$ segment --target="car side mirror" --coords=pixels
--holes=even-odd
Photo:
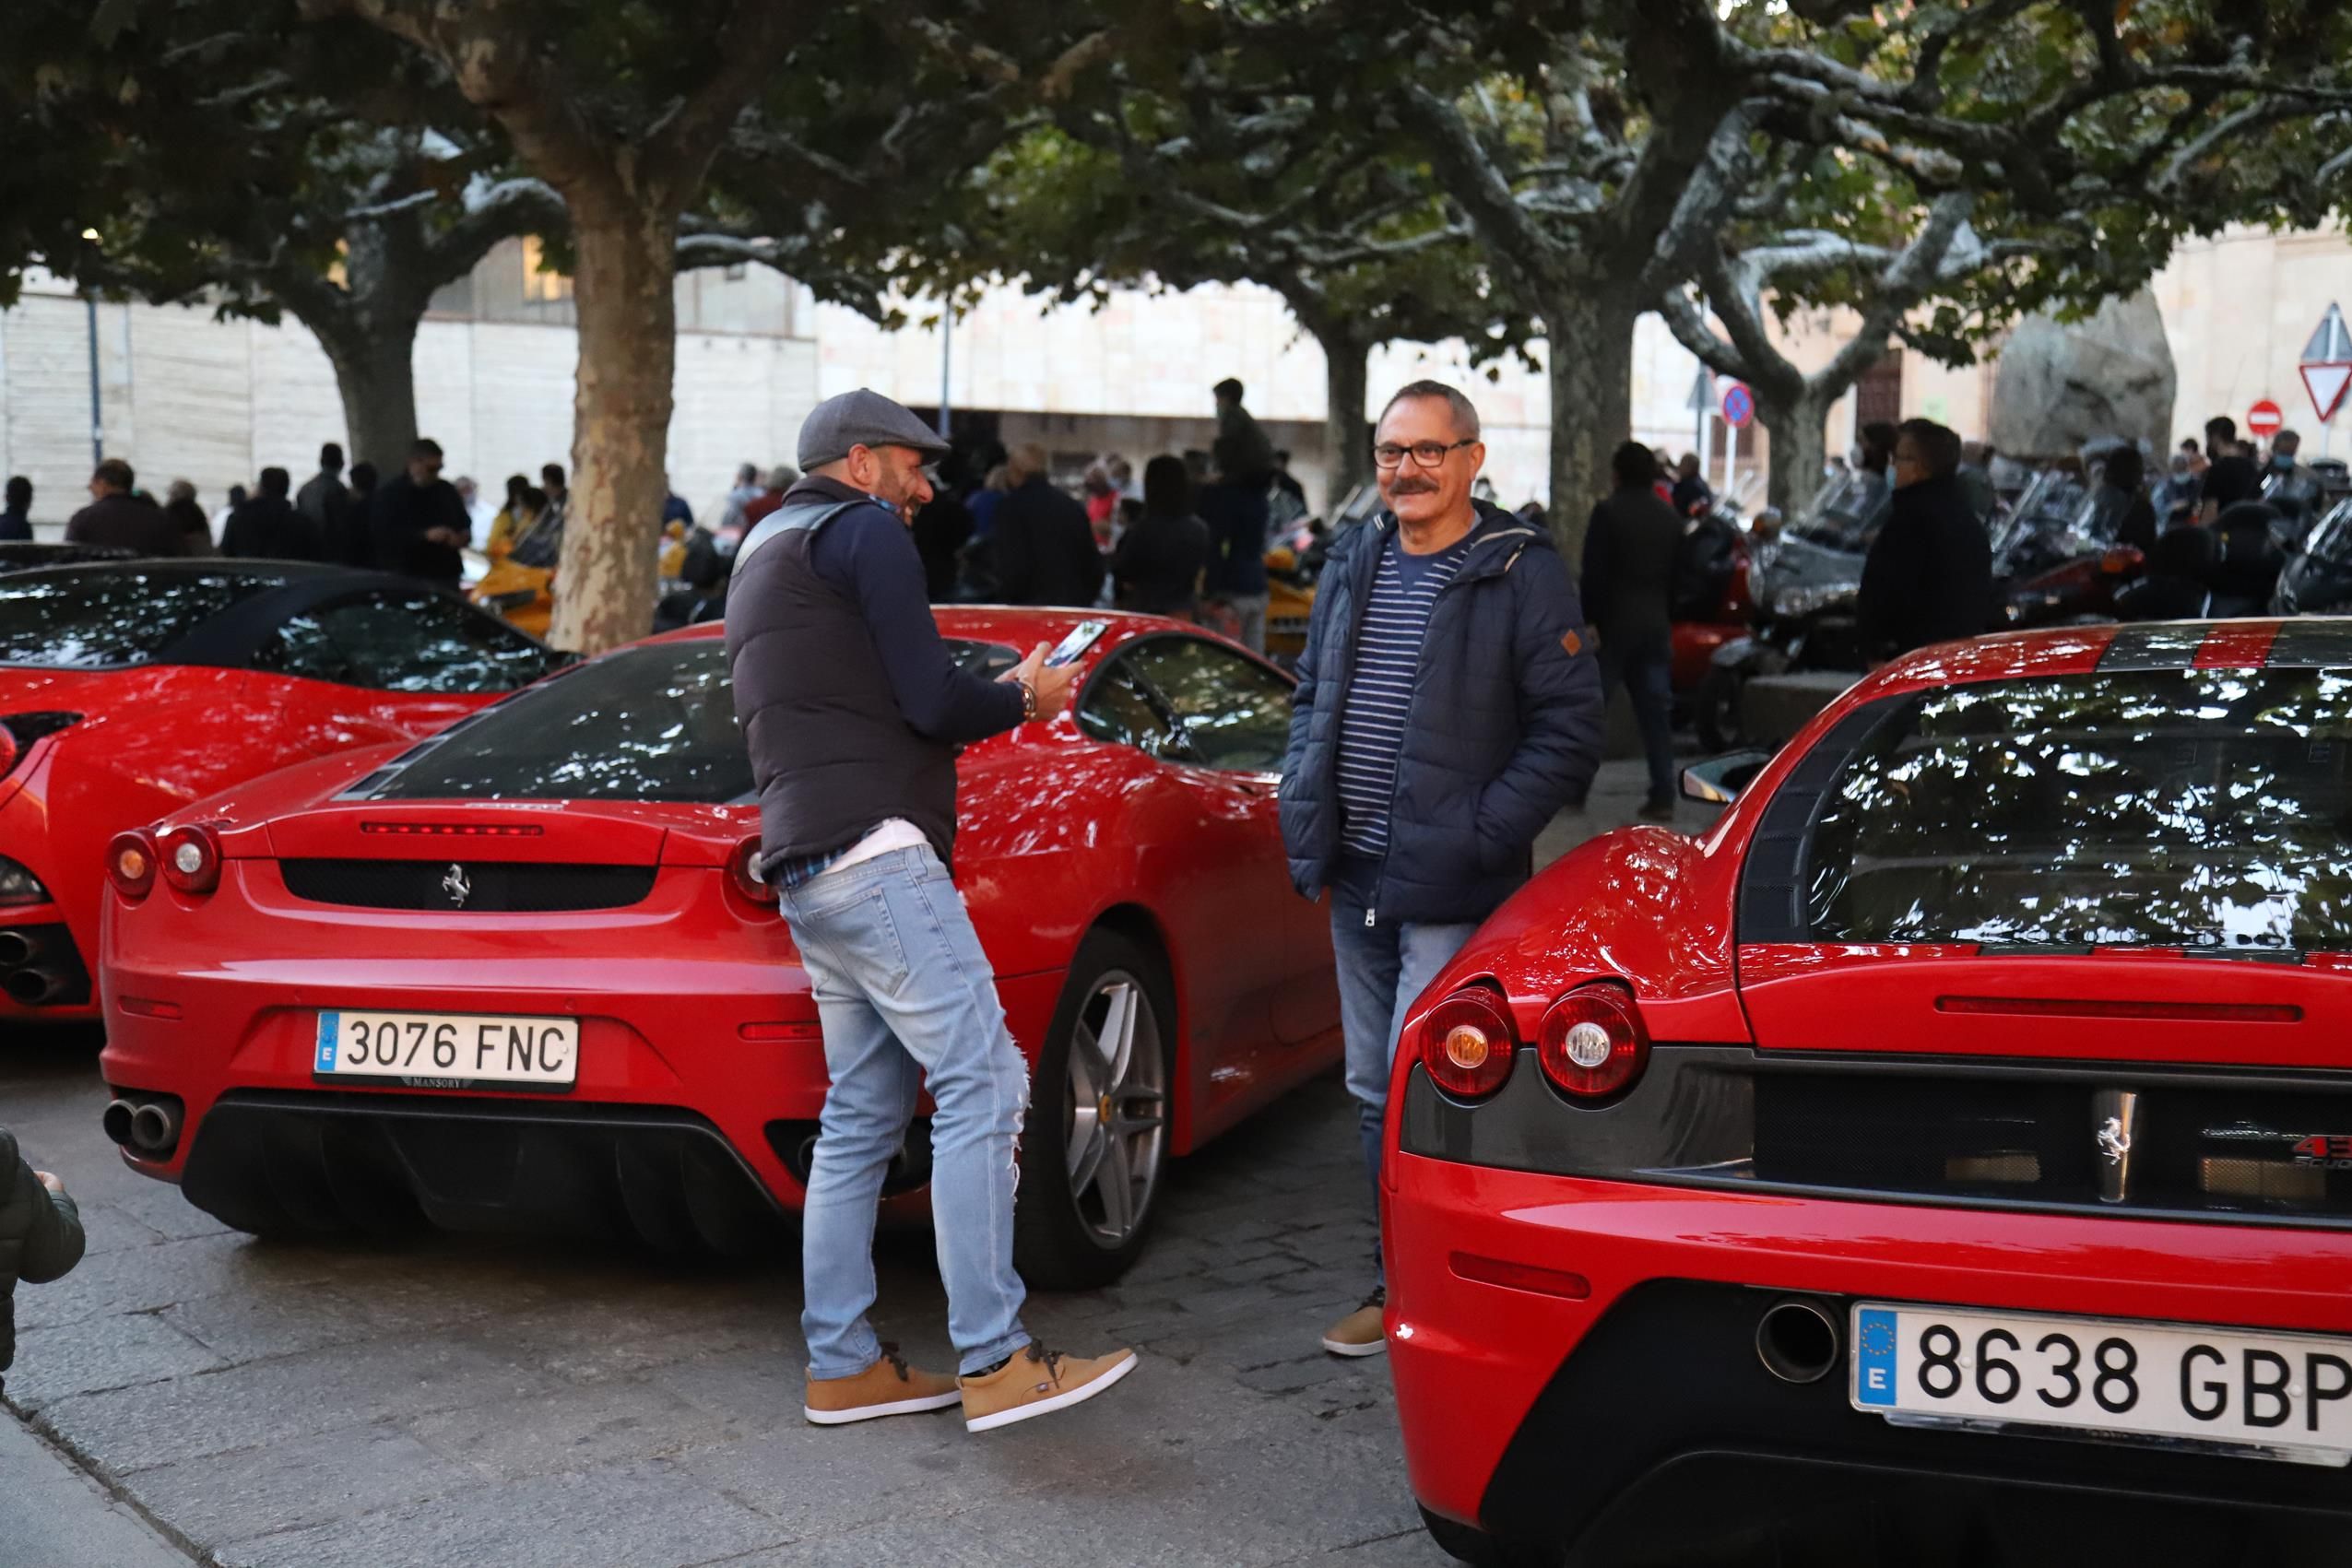
[[[1726,806],[1734,802],[1770,760],[1769,754],[1760,750],[1742,749],[1696,762],[1684,768],[1681,777],[1681,793],[1684,798],[1708,805]]]

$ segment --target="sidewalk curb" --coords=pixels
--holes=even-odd
[[[142,1528],[154,1539],[157,1546],[190,1562],[210,1568],[219,1561],[207,1550],[143,1504],[108,1468],[78,1449],[41,1414],[25,1410],[13,1400],[0,1397],[0,1420],[14,1425],[55,1463],[103,1494],[104,1503],[93,1500],[92,1507],[110,1515],[117,1509],[128,1515],[134,1528]]]

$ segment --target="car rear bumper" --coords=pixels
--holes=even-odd
[[[1792,1292],[1818,1299],[1838,1323],[1857,1297],[2330,1332],[2352,1332],[2352,1254],[2325,1233],[1889,1206],[1669,1188],[1480,1168],[1398,1153],[1385,1203],[1391,1354],[1412,1491],[1427,1508],[1511,1539],[1578,1543],[1595,1561],[1695,1562],[1740,1529],[1796,1531],[1775,1548],[1809,1561],[1827,1553],[1816,1532],[1876,1531],[1882,1546],[1919,1525],[1930,1545],[2030,1524],[2038,1508],[2127,1534],[2154,1519],[2174,1533],[2203,1527],[2192,1515],[2252,1508],[2270,1533],[2341,1532],[2352,1513],[2352,1474],[2341,1469],[2032,1436],[1897,1427],[1849,1407],[1842,1354],[1831,1374],[1802,1386],[1779,1381],[1758,1361],[1755,1335],[1763,1312]],[[1480,1257],[1535,1267],[1586,1282],[1583,1298],[1480,1281]],[[2015,1549],[1998,1539],[1965,1562],[2033,1561],[2030,1527]]]

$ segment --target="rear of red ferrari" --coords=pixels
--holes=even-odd
[[[715,639],[647,647],[547,683],[416,747],[352,754],[280,773],[117,841],[110,854],[101,962],[110,1129],[137,1169],[181,1182],[192,1201],[251,1231],[321,1231],[425,1218],[456,1228],[602,1227],[617,1215],[655,1243],[727,1245],[797,1198],[826,1082],[814,1006],[773,901],[750,867],[758,816],[728,708],[711,694],[725,674]]]
[[[1473,1562],[2268,1562],[2322,1556],[2352,1526],[2352,644],[2339,631],[2222,626],[2045,635],[1895,670],[1860,689],[1786,750],[1704,842],[1641,829],[1585,846],[1507,906],[1425,998],[1399,1055],[1385,1183],[1391,1352],[1413,1489],[1441,1541]]]

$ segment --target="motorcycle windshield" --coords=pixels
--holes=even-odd
[[[2347,499],[2332,509],[2314,527],[2305,542],[2305,554],[2334,565],[2352,566],[2352,499]]]

